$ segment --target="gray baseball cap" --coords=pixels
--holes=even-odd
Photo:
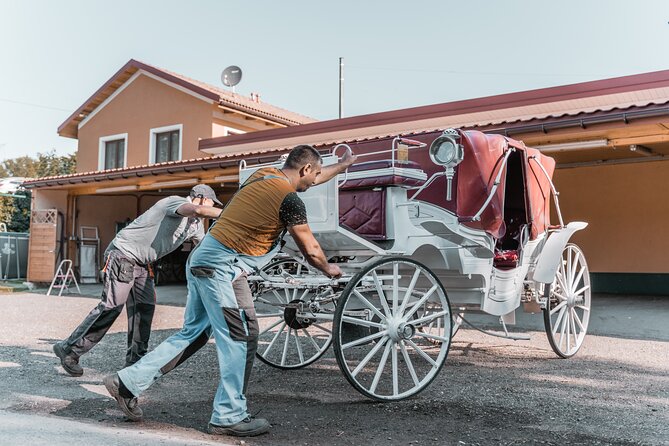
[[[190,196],[198,198],[200,197],[213,200],[217,204],[222,206],[223,204],[218,200],[215,192],[210,186],[203,184],[198,184],[193,186],[190,192]]]

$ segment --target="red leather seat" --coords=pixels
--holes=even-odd
[[[502,251],[497,251],[493,260],[493,264],[496,268],[503,269],[510,269],[518,267],[519,257],[519,250],[504,250]]]

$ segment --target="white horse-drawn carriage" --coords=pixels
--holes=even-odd
[[[337,179],[301,194],[307,206],[310,226],[330,261],[338,262],[345,275],[333,281],[314,270],[302,258],[289,236],[282,255],[251,278],[260,330],[257,358],[272,366],[285,369],[302,368],[318,360],[333,343],[338,364],[348,381],[362,394],[377,400],[399,400],[419,393],[437,376],[446,359],[453,336],[461,324],[470,324],[468,313],[484,313],[500,318],[501,331],[480,331],[513,339],[529,339],[526,335],[508,331],[518,309],[543,314],[549,342],[556,354],[566,359],[579,351],[588,327],[591,291],[587,264],[580,248],[568,242],[573,233],[588,224],[578,222],[563,224],[552,176],[555,161],[520,142],[499,135],[449,129],[443,132],[429,132],[406,138],[380,138],[351,144],[360,161]],[[336,162],[338,153],[352,147],[339,143],[324,160],[325,165]],[[241,163],[240,183],[266,164],[251,166]],[[559,224],[551,227],[549,206],[552,195]]]

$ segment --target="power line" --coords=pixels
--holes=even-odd
[[[349,68],[364,70],[389,71],[417,72],[436,73],[458,74],[471,75],[484,75],[507,76],[535,76],[554,77],[559,76],[582,77],[604,77],[607,75],[583,74],[547,73],[538,73],[522,72],[518,73],[514,72],[486,72],[468,71],[446,70],[412,68],[380,67],[362,66],[354,65],[348,65]]]
[[[11,103],[39,108],[57,111],[71,112],[72,110],[65,109],[43,105],[30,103],[19,101],[4,98],[0,98],[0,102],[4,102]]]

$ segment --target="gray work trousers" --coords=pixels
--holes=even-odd
[[[112,248],[106,254],[103,284],[103,290],[100,303],[92,310],[66,340],[61,343],[65,352],[78,358],[91,349],[102,339],[121,312],[124,305],[126,305],[128,324],[126,366],[136,363],[147,351],[156,300],[154,279],[150,267],[136,264],[118,249]]]

